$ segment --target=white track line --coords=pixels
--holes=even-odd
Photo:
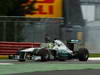
[[[94,58],[88,58],[88,60],[100,60],[100,57],[96,57]]]
[[[13,63],[0,63],[0,65],[13,65]]]

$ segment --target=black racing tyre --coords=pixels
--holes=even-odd
[[[79,51],[78,55],[79,61],[87,61],[89,56],[89,52],[87,48],[80,48]]]
[[[50,60],[50,54],[49,50],[45,49],[41,49],[38,54],[41,56],[41,61],[46,61]]]
[[[24,62],[25,60],[25,52],[19,52],[19,60],[17,61]]]
[[[11,59],[15,59],[15,55],[9,55],[9,57],[7,58]]]

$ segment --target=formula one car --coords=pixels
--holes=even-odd
[[[57,60],[64,61],[70,59],[79,59],[79,61],[87,61],[89,56],[89,52],[87,48],[81,48],[77,50],[75,50],[73,51],[68,48],[62,41],[58,40],[54,40],[54,42],[53,43],[49,43],[47,47],[33,48],[29,48],[20,50],[19,53],[19,59],[18,60],[22,62],[22,61],[29,60],[34,60],[32,59],[37,60],[36,58],[38,58],[38,60],[42,61]]]

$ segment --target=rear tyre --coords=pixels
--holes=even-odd
[[[87,48],[80,48],[79,51],[78,55],[79,61],[87,61],[89,56],[89,52]]]

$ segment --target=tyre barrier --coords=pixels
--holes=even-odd
[[[40,47],[40,43],[26,42],[0,42],[0,59],[5,58],[9,58],[9,56],[16,55],[17,55],[20,49],[25,48],[38,47]]]

